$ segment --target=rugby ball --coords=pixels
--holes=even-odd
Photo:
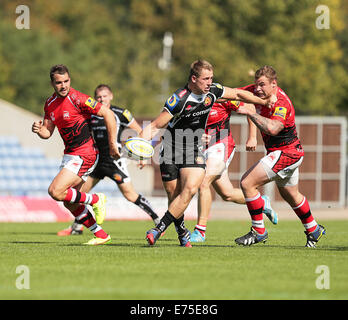
[[[151,146],[151,142],[141,138],[135,137],[127,140],[124,145],[124,149],[129,158],[131,158],[137,160],[141,160],[150,159],[154,154],[154,149],[152,145]]]

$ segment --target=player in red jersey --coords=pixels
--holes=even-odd
[[[210,187],[211,185],[224,201],[233,202],[239,204],[246,204],[245,199],[241,189],[233,187],[228,175],[228,167],[233,158],[235,151],[235,144],[230,127],[230,118],[232,111],[236,111],[240,105],[244,104],[242,101],[230,101],[215,103],[210,111],[205,130],[206,143],[204,153],[206,161],[206,174],[202,183],[199,189],[198,198],[198,212],[197,223],[191,237],[191,242],[204,242],[206,238],[206,228],[212,202],[212,195]],[[251,120],[248,119],[249,128],[246,146],[246,151],[255,151],[257,143],[256,134],[256,127]],[[270,207],[263,211],[273,223],[277,223],[277,215]]]
[[[80,191],[89,174],[96,166],[98,159],[98,151],[94,146],[94,142],[89,127],[89,121],[92,114],[104,117],[109,137],[110,155],[116,158],[120,157],[116,142],[116,122],[113,113],[107,108],[90,97],[70,87],[71,82],[70,75],[67,67],[63,65],[56,65],[51,68],[50,72],[51,84],[55,92],[45,103],[44,112],[44,120],[32,123],[32,132],[36,133],[42,139],[50,138],[56,126],[65,144],[64,154],[60,170],[48,188],[49,195],[56,201],[63,201],[66,208],[82,223],[94,233],[95,237],[85,244],[92,245],[104,244],[110,242],[111,238],[96,222],[86,205],[91,205],[96,215],[105,215],[105,194],[89,194]]]
[[[255,72],[255,84],[250,85],[243,88],[262,98],[266,98],[272,95],[276,96],[277,100],[271,108],[256,105],[252,108],[248,106],[241,106],[236,112],[247,115],[261,131],[265,146],[268,154],[249,169],[243,176],[241,180],[241,185],[252,221],[252,227],[249,233],[235,240],[238,245],[249,245],[267,240],[268,234],[263,223],[262,208],[265,202],[258,191],[259,187],[271,181],[275,182],[282,197],[291,207],[300,219],[305,228],[307,239],[306,247],[314,247],[325,232],[325,228],[317,223],[313,217],[306,197],[299,192],[298,184],[299,178],[299,167],[303,160],[304,153],[300,142],[297,136],[295,121],[295,110],[290,99],[277,84],[277,73],[271,66],[264,66]]]

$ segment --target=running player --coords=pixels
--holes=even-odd
[[[89,127],[91,115],[97,115],[104,118],[109,138],[110,155],[117,159],[120,155],[115,141],[116,137],[116,122],[113,113],[107,108],[90,97],[70,87],[71,82],[70,75],[67,67],[63,65],[54,65],[50,71],[51,84],[55,92],[51,97],[46,100],[44,111],[44,120],[32,123],[32,131],[44,140],[50,138],[56,126],[65,144],[64,154],[60,170],[48,188],[49,195],[55,200],[64,202],[64,206],[71,212],[76,219],[94,233],[95,237],[85,244],[90,245],[98,245],[110,242],[111,238],[96,222],[87,205],[91,205],[96,216],[105,214],[105,195],[101,193],[97,194],[91,194],[80,191],[83,185],[98,162],[98,151],[95,147]]]
[[[295,121],[295,110],[290,99],[278,85],[276,71],[270,66],[264,66],[255,72],[255,83],[243,88],[265,99],[272,95],[276,95],[277,100],[271,108],[256,104],[256,109],[249,106],[240,106],[237,113],[248,115],[260,130],[267,150],[267,155],[251,167],[243,176],[241,180],[241,186],[252,221],[251,231],[245,235],[236,239],[236,243],[244,246],[267,241],[268,233],[264,225],[262,211],[264,200],[258,191],[258,187],[274,180],[284,200],[289,204],[301,221],[305,229],[305,233],[307,238],[306,247],[314,247],[325,232],[325,228],[317,223],[312,214],[306,197],[300,193],[298,188],[299,174],[299,167],[303,160],[304,152],[297,136]]]
[[[97,115],[92,115],[91,122],[91,127],[94,139],[99,151],[99,160],[97,165],[93,172],[88,177],[87,181],[82,187],[82,192],[89,192],[101,180],[108,177],[115,182],[123,195],[127,200],[138,206],[148,214],[153,220],[156,226],[160,220],[158,216],[154,211],[148,200],[143,196],[135,191],[130,178],[127,167],[127,159],[122,157],[116,160],[109,155],[109,145],[107,131],[105,124],[104,118]],[[128,110],[110,104],[114,97],[111,88],[105,84],[100,84],[95,90],[94,95],[95,99],[113,112],[117,125],[117,144],[119,152],[121,152],[121,139],[125,129],[129,129],[133,130],[138,134],[143,130]],[[82,234],[83,226],[79,221],[75,219],[74,223],[66,229],[59,231],[58,235],[62,236],[76,234]],[[104,220],[105,216],[98,216],[96,220],[98,224],[102,224]]]
[[[235,144],[229,122],[232,111],[236,111],[243,102],[235,101],[227,101],[220,103],[215,103],[210,111],[205,130],[205,138],[209,140],[204,145],[205,148],[204,153],[206,161],[206,174],[202,183],[199,189],[197,223],[191,236],[191,242],[204,242],[206,238],[206,229],[212,202],[212,195],[210,187],[212,186],[221,197],[225,201],[233,202],[239,204],[246,204],[242,190],[238,188],[234,188],[228,176],[228,167],[233,158],[235,151]],[[248,139],[246,143],[246,151],[255,151],[257,143],[256,134],[256,127],[251,120],[248,119]],[[277,224],[277,215],[271,207],[266,207],[262,209],[272,223]]]
[[[221,97],[226,99],[241,100],[251,103],[269,104],[271,100],[262,99],[247,91],[223,86],[212,82],[213,78],[213,67],[208,61],[198,60],[191,64],[190,73],[187,85],[177,90],[166,102],[160,115],[143,130],[140,137],[150,140],[163,128],[167,127],[163,135],[160,163],[162,179],[168,198],[168,209],[158,225],[154,228],[146,232],[146,238],[149,244],[153,245],[170,224],[174,222],[178,235],[180,246],[190,247],[190,232],[184,225],[184,212],[201,184],[205,175],[205,161],[204,156],[199,147],[210,110],[215,101]]]

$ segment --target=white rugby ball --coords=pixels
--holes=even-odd
[[[150,159],[154,154],[154,149],[152,145],[151,146],[151,142],[141,138],[135,137],[127,140],[124,145],[124,148],[128,156],[129,157],[136,160],[141,160]]]

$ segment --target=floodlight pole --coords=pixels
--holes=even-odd
[[[162,96],[161,100],[166,98],[168,94],[169,86],[169,79],[167,71],[169,71],[171,63],[172,53],[172,48],[174,41],[173,36],[171,32],[165,32],[163,39],[163,54],[161,58],[159,59],[158,64],[159,69],[161,69],[164,73],[165,74],[164,78],[162,82]]]

